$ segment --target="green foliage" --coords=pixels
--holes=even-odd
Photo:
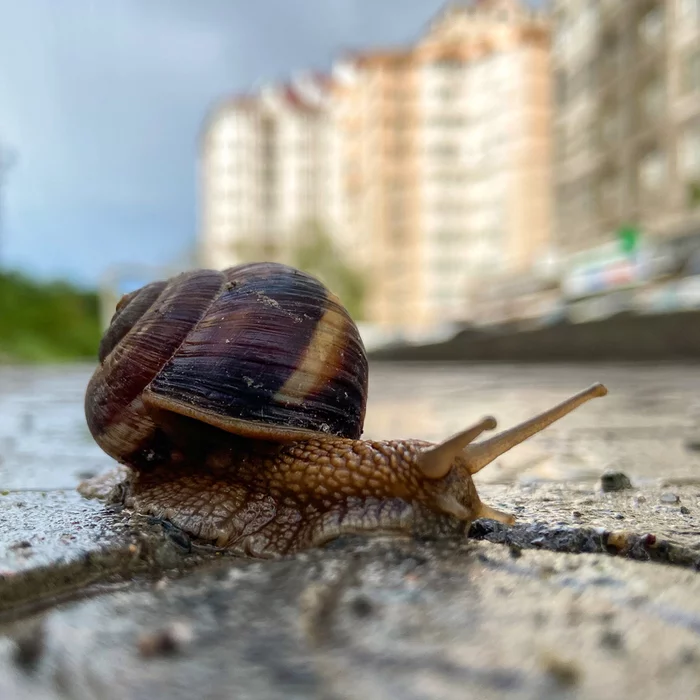
[[[15,272],[0,272],[0,361],[18,361],[37,362],[64,361],[95,357],[101,334],[99,315],[99,301],[96,293],[83,291],[65,282],[39,283]]]
[[[354,320],[362,320],[363,316],[366,287],[365,280],[361,273],[346,263],[336,249],[330,236],[319,224],[310,221],[300,232],[291,264],[300,269],[319,278],[343,303]]]
[[[700,180],[692,182],[688,184],[688,200],[690,208],[695,208],[700,206]]]

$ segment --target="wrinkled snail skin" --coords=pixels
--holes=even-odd
[[[524,423],[477,443],[480,434],[497,426],[489,416],[439,444],[416,440],[369,441],[360,439],[366,410],[368,363],[357,327],[337,299],[317,279],[286,266],[273,263],[252,263],[222,271],[198,270],[146,286],[121,299],[99,349],[100,363],[87,387],[85,407],[89,429],[102,449],[127,468],[128,476],[116,493],[129,509],[166,519],[194,537],[246,556],[274,557],[323,544],[343,534],[384,533],[438,537],[465,533],[473,519],[485,517],[512,524],[513,517],[481,503],[471,476],[505,452],[606,390],[598,383]],[[79,486],[85,496],[104,495],[104,476]]]
[[[322,544],[340,535],[365,532],[437,535],[464,531],[472,519],[480,514],[482,508],[470,475],[463,460],[458,460],[449,475],[439,480],[426,479],[417,465],[417,458],[430,443],[410,440],[377,442],[336,438],[322,438],[276,446],[264,451],[256,446],[213,452],[194,469],[185,464],[174,470],[171,464],[148,471],[135,472],[128,488],[125,503],[139,511],[167,519],[176,526],[201,539],[240,553],[255,556],[275,556]]]

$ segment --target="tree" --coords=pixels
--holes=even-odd
[[[334,293],[339,297],[353,319],[360,320],[364,317],[364,304],[366,292],[366,285],[364,277],[360,272],[346,262],[334,244],[331,237],[321,224],[316,221],[309,221],[300,228],[290,261],[293,266],[317,277]]]
[[[688,190],[688,198],[690,207],[693,208],[700,206],[700,180],[689,183]]]

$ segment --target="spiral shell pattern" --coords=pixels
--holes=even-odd
[[[278,263],[250,263],[222,271],[197,270],[180,274],[167,281],[152,283],[122,298],[99,348],[100,363],[87,388],[85,403],[87,423],[94,438],[106,452],[121,462],[139,467],[168,452],[170,439],[158,420],[164,412],[193,419],[229,433],[275,441],[288,441],[322,434],[354,438],[361,436],[365,416],[368,374],[367,359],[358,329],[338,299],[315,277]]]

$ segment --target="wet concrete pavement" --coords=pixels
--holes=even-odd
[[[114,466],[93,443],[83,422],[82,397],[91,367],[0,370],[0,698],[272,698],[312,697],[335,698],[560,698],[696,697],[700,689],[700,369],[691,367],[630,367],[400,366],[373,366],[365,436],[440,439],[489,412],[506,428],[598,380],[607,384],[611,394],[589,404],[487,468],[476,478],[484,502],[519,516],[511,529],[484,520],[474,524],[470,541],[434,543],[358,538],[276,562],[253,562],[210,554],[163,524],[82,499],[74,492],[77,482]],[[625,472],[630,488],[605,493],[599,480],[607,468]]]

